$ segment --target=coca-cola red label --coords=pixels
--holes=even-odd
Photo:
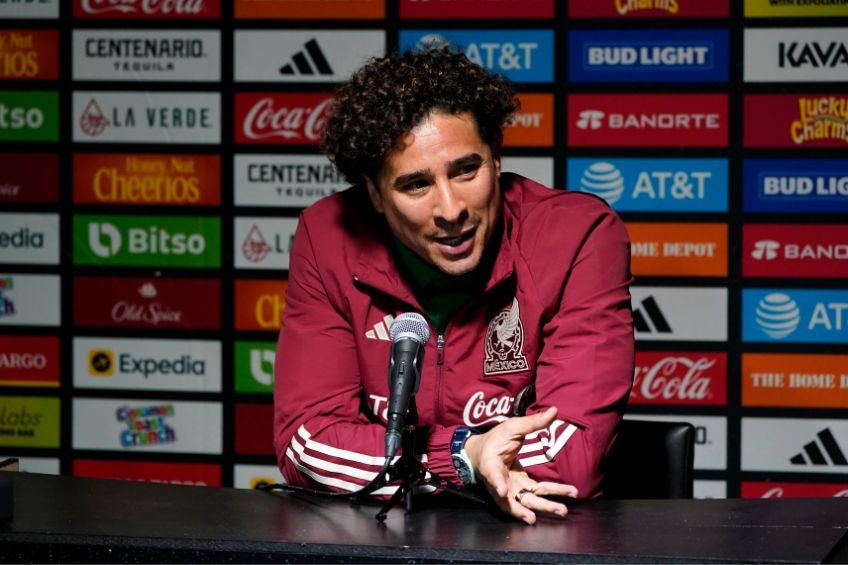
[[[74,323],[81,326],[151,328],[220,329],[220,284],[218,280],[205,279],[99,277],[81,277],[74,277]]]
[[[73,12],[75,18],[96,19],[177,19],[181,20],[192,19],[218,19],[220,15],[220,0],[74,0]]]
[[[636,355],[636,363],[633,388],[630,398],[630,404],[701,405],[725,405],[727,400],[727,357],[725,352],[639,351]]]
[[[741,485],[741,498],[812,498],[835,497],[848,497],[848,483],[814,483],[792,482],[767,482],[743,481]]]
[[[332,97],[328,94],[237,93],[235,97],[235,139],[237,143],[305,145],[317,145],[320,141]]]

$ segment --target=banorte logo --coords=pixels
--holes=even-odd
[[[134,408],[127,406],[120,407],[116,412],[116,417],[119,422],[126,425],[126,429],[122,430],[120,434],[120,442],[121,446],[128,449],[138,447],[173,443],[177,441],[176,432],[165,419],[174,416],[175,412],[174,406],[170,404]]]
[[[103,17],[135,16],[150,17],[218,17],[220,13],[219,0],[77,0],[74,11],[75,17],[84,17],[88,16]]]
[[[609,204],[613,204],[620,199],[624,191],[624,179],[620,170],[610,163],[606,162],[595,162],[585,169],[580,180],[580,186],[582,190],[596,195],[606,200]]]
[[[757,260],[765,260],[767,261],[776,259],[778,256],[778,251],[781,246],[780,242],[772,240],[760,240],[754,243],[754,248],[751,253],[752,257]]]
[[[844,97],[830,96],[808,97],[802,96],[798,99],[798,118],[792,121],[790,125],[790,134],[793,142],[797,145],[801,145],[811,141],[829,140],[842,141],[848,143],[848,98]]]
[[[322,131],[327,119],[329,108],[332,98],[327,95],[295,94],[281,95],[251,94],[244,93],[236,95],[236,141],[242,143],[308,144],[317,145],[320,141]]]
[[[781,339],[793,333],[797,328],[801,320],[800,310],[795,300],[785,293],[771,293],[762,298],[756,307],[756,324],[766,335],[774,339]]]

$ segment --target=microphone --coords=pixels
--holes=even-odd
[[[401,432],[404,425],[411,398],[418,390],[420,383],[420,375],[424,352],[424,347],[430,336],[430,329],[425,319],[419,313],[407,312],[396,317],[391,326],[392,349],[389,364],[389,396],[387,412],[387,428],[385,436],[385,449],[387,458],[393,457],[401,443]]]

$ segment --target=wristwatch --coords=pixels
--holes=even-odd
[[[456,429],[453,434],[450,445],[450,450],[453,464],[457,472],[459,478],[463,485],[468,486],[476,483],[476,479],[473,467],[465,449],[465,445],[468,438],[476,433],[464,426]]]

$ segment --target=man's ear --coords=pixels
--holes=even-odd
[[[364,176],[365,183],[367,188],[368,194],[373,206],[378,213],[382,214],[384,213],[383,208],[382,196],[379,190],[371,178]]]
[[[496,157],[493,159],[494,161],[496,176],[496,178],[499,178],[501,173],[501,159],[500,157]]]

